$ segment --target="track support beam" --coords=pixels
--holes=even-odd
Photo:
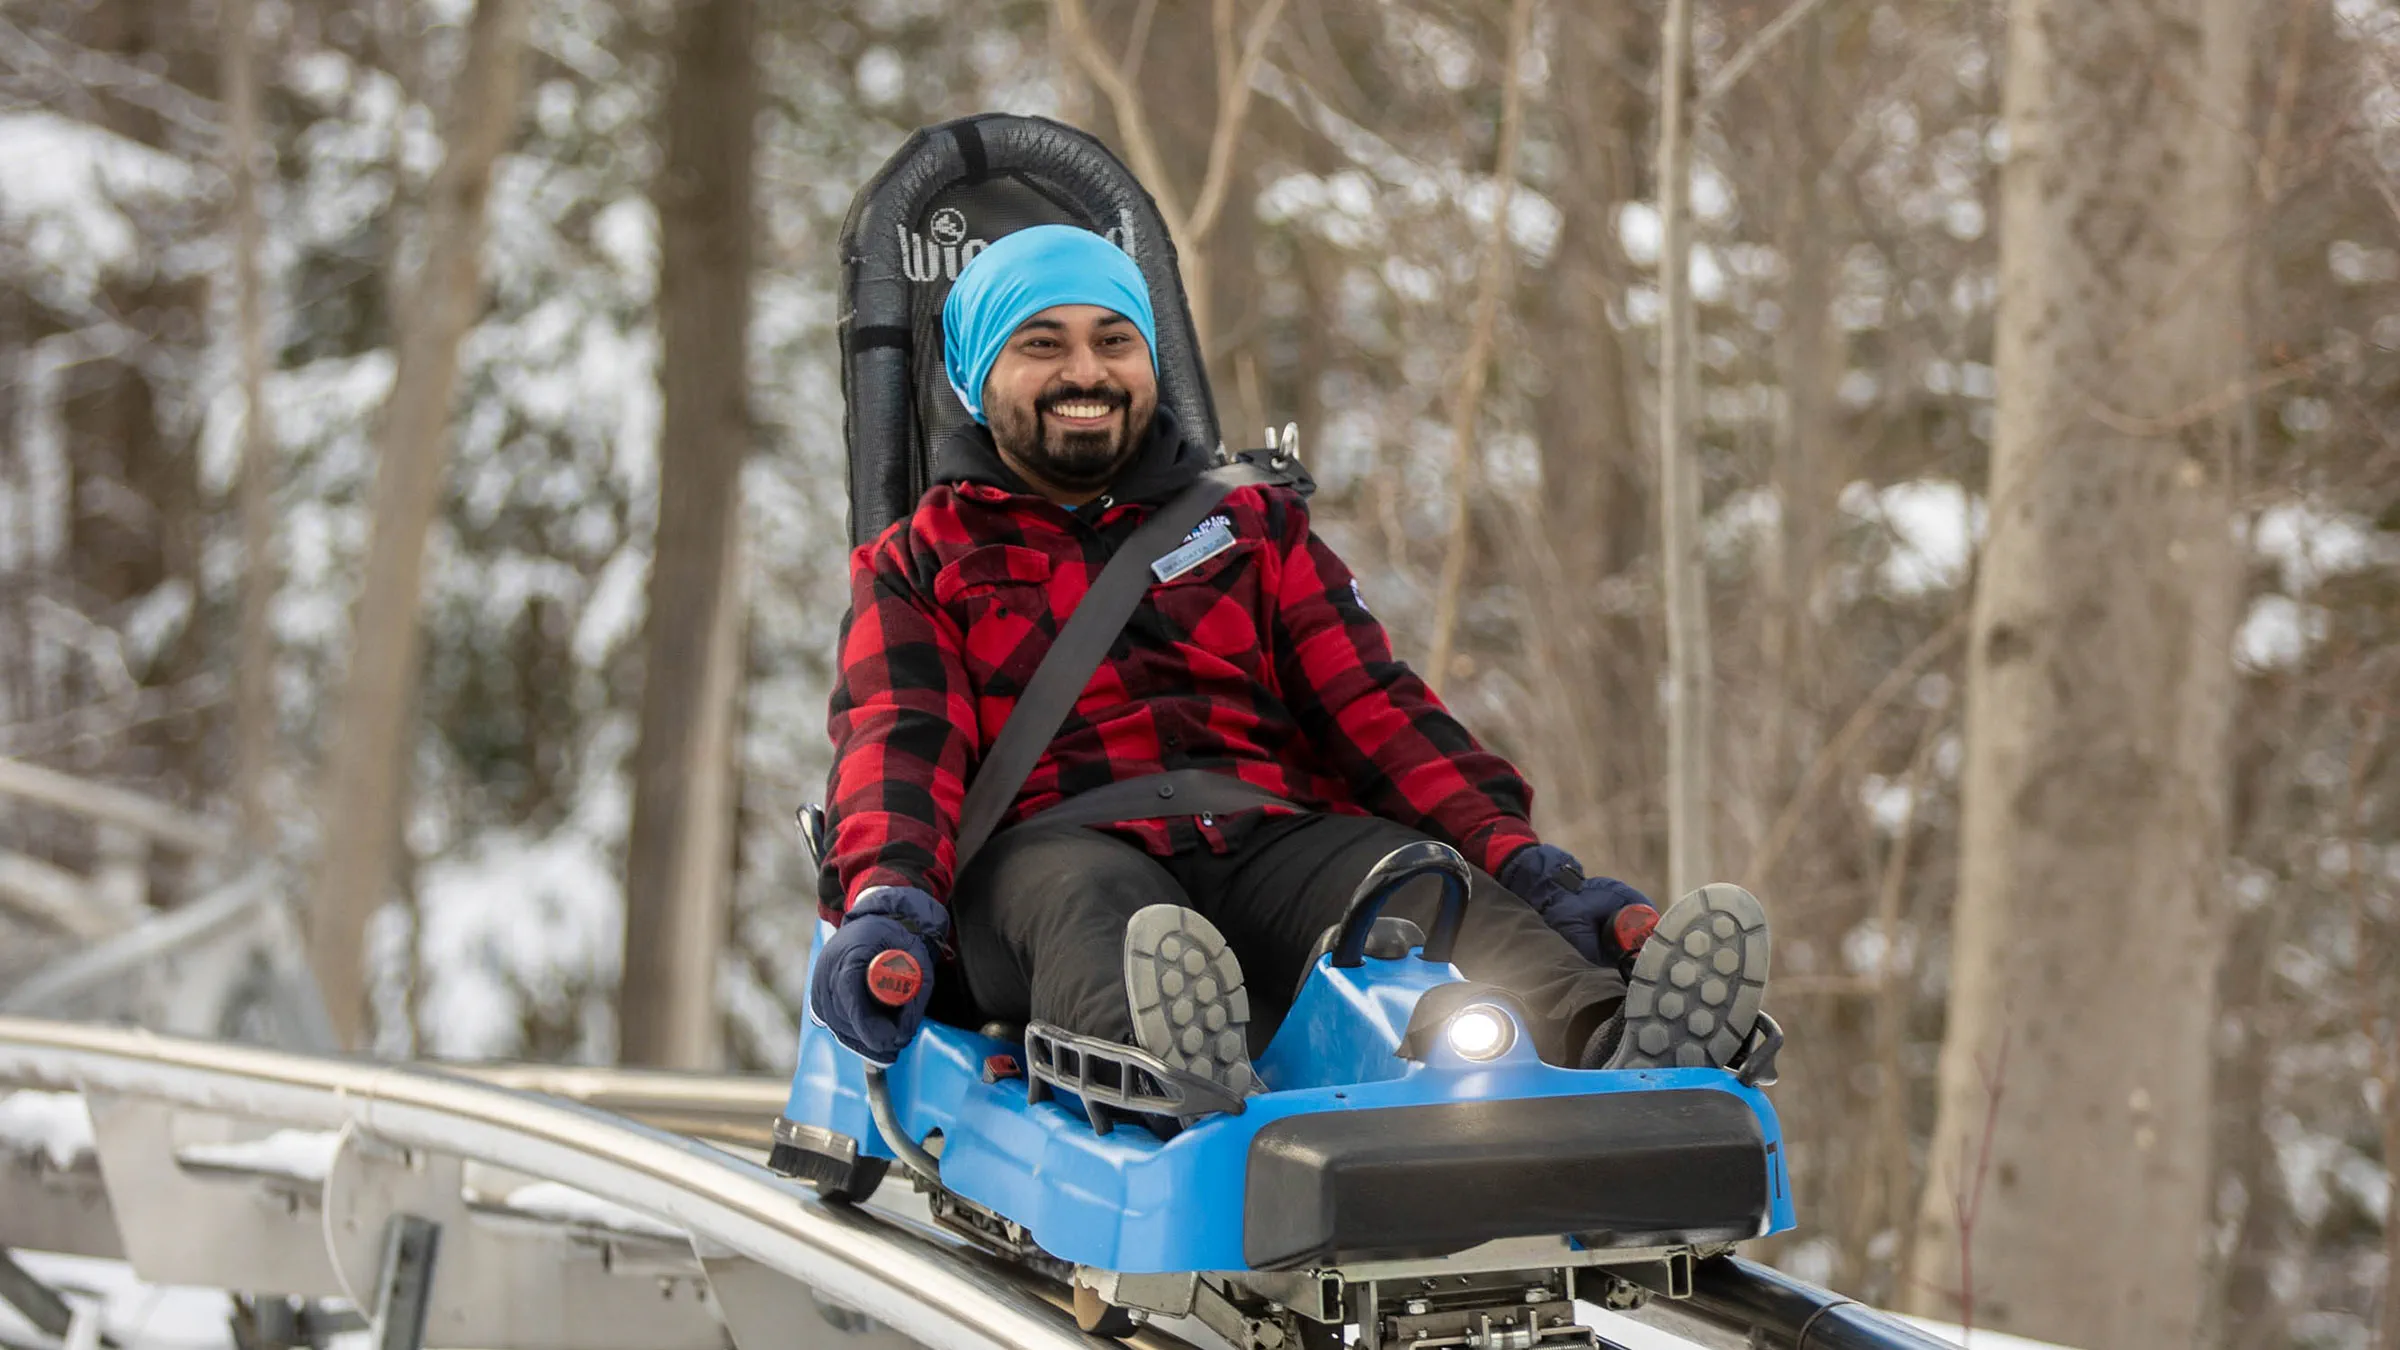
[[[0,1299],[14,1308],[39,1330],[62,1341],[66,1338],[74,1320],[74,1310],[64,1298],[17,1263],[5,1248],[0,1248]]]
[[[376,1350],[423,1350],[441,1231],[440,1225],[411,1214],[394,1214],[386,1226],[372,1327]]]

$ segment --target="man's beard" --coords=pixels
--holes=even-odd
[[[1107,487],[1134,457],[1153,422],[1155,396],[1137,402],[1122,388],[1103,386],[1086,388],[1067,387],[1045,392],[1030,408],[992,407],[990,425],[996,446],[1050,486],[1069,491],[1085,491]],[[1088,430],[1062,428],[1048,422],[1046,416],[1054,406],[1072,402],[1104,403],[1116,411],[1108,424]]]

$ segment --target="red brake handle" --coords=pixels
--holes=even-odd
[[[871,994],[879,1003],[898,1009],[913,1000],[924,985],[925,974],[917,960],[904,950],[888,949],[869,961],[866,972],[866,981]]]
[[[1660,916],[1655,908],[1642,904],[1629,904],[1620,909],[1612,920],[1612,935],[1619,950],[1628,955],[1637,952],[1649,938],[1659,922]]]

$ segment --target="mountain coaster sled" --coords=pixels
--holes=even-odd
[[[1042,1025],[963,1027],[931,1020],[888,1069],[875,1069],[805,1018],[791,1097],[776,1127],[772,1166],[838,1201],[865,1201],[899,1162],[947,1231],[1068,1285],[1085,1330],[1123,1336],[1148,1317],[1195,1317],[1241,1350],[1339,1346],[1356,1326],[1359,1346],[1524,1350],[1599,1344],[1574,1315],[1578,1299],[1616,1307],[1693,1293],[1696,1262],[1794,1224],[1779,1123],[1764,1093],[1780,1037],[1765,1017],[1734,1068],[1578,1071],[1545,1064],[1534,1054],[1530,1015],[1509,992],[1464,980],[1448,960],[1468,899],[1468,866],[1454,850],[1430,841],[1397,849],[1366,878],[1255,1066],[1264,1091],[1244,1098],[1129,1047]],[[958,269],[992,239],[1035,223],[1070,223],[1109,234],[1143,267],[1159,322],[1160,402],[1207,444],[1221,444],[1169,239],[1153,204],[1125,168],[1091,137],[1045,119],[986,114],[918,132],[859,195],[843,231],[843,355],[853,544],[907,514],[926,487],[930,446],[964,417],[941,374],[940,306]],[[1440,887],[1432,933],[1380,910],[1408,884]],[[1241,460],[1306,489],[1288,440]],[[812,856],[822,851],[822,815],[801,813]]]

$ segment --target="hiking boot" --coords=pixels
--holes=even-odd
[[[1625,1021],[1621,1004],[1613,1009],[1585,1043],[1577,1067],[1586,1071],[1616,1067],[1610,1064],[1622,1042]]]
[[[1134,1024],[1136,1045],[1173,1067],[1203,1077],[1240,1096],[1260,1090],[1248,1053],[1247,1034],[1250,1006],[1239,964],[1219,931],[1195,910],[1162,903],[1139,910],[1128,923],[1124,949],[1124,972]]]
[[[1758,1023],[1767,982],[1771,945],[1765,908],[1748,890],[1717,882],[1690,893],[1667,910],[1634,959],[1623,1010],[1595,1033],[1583,1057],[1586,1067],[1634,1069],[1731,1066]]]

